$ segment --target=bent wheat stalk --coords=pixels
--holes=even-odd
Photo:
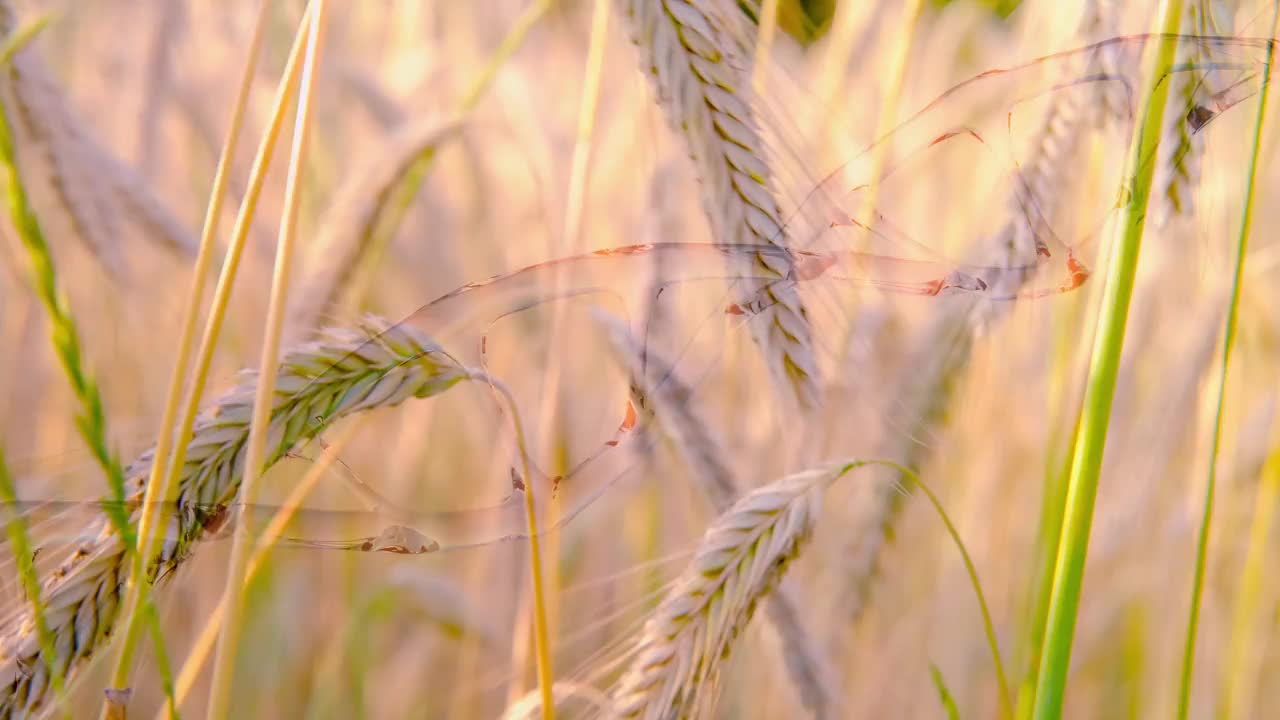
[[[864,462],[850,462],[838,466],[799,473],[760,488],[744,496],[709,527],[689,565],[645,625],[635,647],[635,657],[612,694],[615,710],[621,717],[650,719],[695,716],[705,711],[713,699],[703,691],[714,688],[718,680],[721,660],[728,655],[733,642],[750,620],[759,600],[769,595],[810,534],[820,510],[822,492],[835,480]]]
[[[376,333],[336,329],[286,354],[277,379],[268,437],[267,468],[335,420],[373,409],[395,406],[411,398],[426,398],[442,392],[472,375],[430,339],[405,326],[397,326]],[[115,626],[127,571],[126,545],[105,519],[92,540],[83,543],[44,581],[45,619],[60,651],[56,659],[41,653],[33,619],[25,612],[0,623],[0,717],[24,716],[41,708],[50,698],[50,678],[61,669],[70,682],[94,652],[105,645]],[[169,532],[162,553],[146,570],[151,579],[168,574],[190,556],[197,541],[223,524],[226,514],[190,508],[225,507],[235,500],[243,476],[245,450],[257,374],[247,372],[239,385],[208,408],[198,419],[182,471],[178,507],[183,509],[167,519]],[[126,472],[130,496],[139,504],[154,456],[148,450]],[[136,504],[132,512],[135,522],[140,510]]]
[[[735,33],[733,24],[739,10],[731,3],[718,4],[717,0],[619,0],[620,8],[629,22],[633,41],[640,50],[642,65],[651,77],[658,101],[674,131],[682,133],[702,184],[703,203],[717,244],[786,245],[786,233],[773,191],[772,174],[749,97],[751,85],[751,56],[743,46],[743,33]],[[752,323],[753,340],[759,345],[774,378],[786,385],[802,407],[813,407],[818,401],[817,369],[808,315],[793,284],[779,282],[766,290],[773,304]],[[748,261],[781,278],[791,269],[781,258],[758,253]]]

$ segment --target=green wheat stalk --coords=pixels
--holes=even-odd
[[[1216,406],[1207,482],[1196,546],[1195,566],[1180,680],[1177,719],[1184,720],[1188,717],[1196,642],[1217,478],[1217,460],[1220,450],[1227,375],[1238,324],[1239,306],[1242,294],[1244,266],[1252,224],[1260,150],[1276,41],[1270,40],[1264,65],[1240,230],[1237,243],[1232,288],[1223,337],[1223,353],[1217,380]],[[1274,7],[1270,37],[1275,36],[1280,18],[1280,1]]]
[[[1067,493],[1060,546],[1056,560],[1046,624],[1046,635],[1036,684],[1034,710],[1036,720],[1060,718],[1094,509],[1137,266],[1153,180],[1154,162],[1150,162],[1159,147],[1164,110],[1169,93],[1168,79],[1177,44],[1175,35],[1181,22],[1182,0],[1170,0],[1164,5],[1161,26],[1167,37],[1159,41],[1148,78],[1147,103],[1142,122],[1136,127],[1131,160],[1130,199],[1121,212],[1119,243],[1105,281],[1103,301],[1093,344],[1093,349]]]

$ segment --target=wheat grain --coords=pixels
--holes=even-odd
[[[786,233],[772,187],[772,175],[750,100],[751,66],[736,6],[716,0],[619,0],[642,58],[642,64],[652,79],[659,104],[674,131],[682,133],[702,184],[703,203],[716,242],[723,245],[756,244],[786,245]],[[802,407],[814,407],[818,401],[817,366],[813,353],[810,320],[793,283],[779,282],[765,290],[774,304],[752,323],[753,338],[762,351],[773,377],[786,385]],[[749,260],[781,279],[791,270],[782,258],[758,254]]]
[[[758,602],[769,594],[810,534],[820,509],[822,493],[826,486],[857,464],[846,464],[838,467],[807,471],[786,477],[747,494],[710,525],[689,565],[645,625],[635,645],[635,657],[612,695],[615,709],[621,716],[650,719],[699,716],[715,701],[710,692],[717,685],[721,661],[751,617]]]
[[[301,443],[315,436],[329,423],[360,412],[397,405],[412,397],[425,398],[442,392],[470,375],[438,346],[407,327],[395,326],[368,339],[368,333],[337,329],[286,354],[280,370],[268,435],[268,467]],[[59,648],[55,661],[38,652],[31,618],[23,613],[0,625],[0,717],[30,713],[48,701],[50,672],[56,661],[69,678],[108,639],[116,620],[123,583],[128,572],[123,541],[105,520],[93,540],[82,544],[45,580],[46,619]],[[169,574],[190,555],[196,542],[223,522],[225,513],[207,508],[225,508],[235,499],[241,480],[256,373],[246,373],[238,386],[217,401],[198,419],[183,469],[178,500],[180,511],[169,517],[163,553],[147,568],[150,579]],[[153,457],[148,450],[125,472],[135,503],[141,500]]]

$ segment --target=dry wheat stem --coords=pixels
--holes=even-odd
[[[635,645],[635,657],[612,694],[615,710],[623,717],[654,719],[699,716],[713,704],[721,663],[752,616],[757,603],[771,592],[810,534],[820,510],[822,493],[831,482],[862,463],[848,463],[834,467],[802,472],[764,486],[747,494],[710,525],[691,561],[657,609],[647,621]]]
[[[739,25],[741,14],[733,3],[716,0],[618,0],[629,23],[633,40],[640,51],[642,64],[653,82],[657,99],[674,131],[682,134],[702,184],[703,203],[716,242],[723,245],[754,244],[787,245],[784,225],[772,188],[772,174],[751,102],[751,57]],[[774,304],[751,324],[753,337],[763,353],[774,379],[784,384],[802,407],[814,407],[820,399],[809,317],[793,284],[778,282],[765,290]],[[787,276],[791,268],[781,258],[758,254],[749,261],[780,278]]]
[[[439,347],[410,328],[398,326],[389,329],[333,330],[285,355],[276,383],[264,465],[269,467],[298,445],[316,436],[326,425],[351,415],[437,394],[470,376],[468,372]],[[166,540],[159,558],[148,566],[147,578],[170,574],[192,553],[194,543],[226,520],[225,513],[208,508],[225,508],[235,500],[243,474],[246,442],[257,374],[246,373],[238,387],[223,396],[200,416],[187,449],[177,499],[180,510],[166,519]],[[58,658],[70,679],[105,642],[115,626],[127,568],[125,546],[107,521],[102,521],[95,539],[81,544],[67,560],[45,580],[46,618],[59,646]],[[23,613],[0,624],[0,717],[22,716],[37,710],[49,699],[50,659],[39,653],[31,617]],[[126,472],[132,498],[139,503],[154,456],[147,451]]]
[[[124,616],[126,624],[113,676],[113,687],[125,687],[138,631],[139,610],[147,603],[149,590],[143,578],[146,566],[158,553],[160,543],[158,509],[177,495],[186,451],[204,391],[211,362],[252,220],[292,91],[300,71],[305,32],[297,32],[273,104],[273,111],[255,154],[246,191],[239,208],[211,304],[181,416],[177,424],[173,453],[162,453],[161,462],[152,467],[143,505],[144,512],[138,522],[139,552],[132,560],[125,600]],[[163,449],[172,439],[167,434],[184,382],[182,376],[196,315],[203,277],[194,283],[185,316],[178,359],[170,385],[159,444]],[[197,270],[202,270],[209,259],[220,199],[234,149],[230,142],[239,131],[238,121],[233,119],[226,146],[220,153],[220,167],[202,231],[201,251],[197,257]],[[262,39],[259,35],[268,11],[264,1],[252,46]],[[249,72],[242,82],[236,117],[242,114]],[[302,28],[306,27],[308,10],[304,13]]]

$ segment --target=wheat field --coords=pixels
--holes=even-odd
[[[1271,72],[1279,4],[1256,0],[946,0],[861,3],[850,0],[152,0],[146,3],[0,0],[0,216],[0,717],[131,718],[1267,718],[1280,700],[1280,589],[1275,511],[1280,499],[1280,173]]]

